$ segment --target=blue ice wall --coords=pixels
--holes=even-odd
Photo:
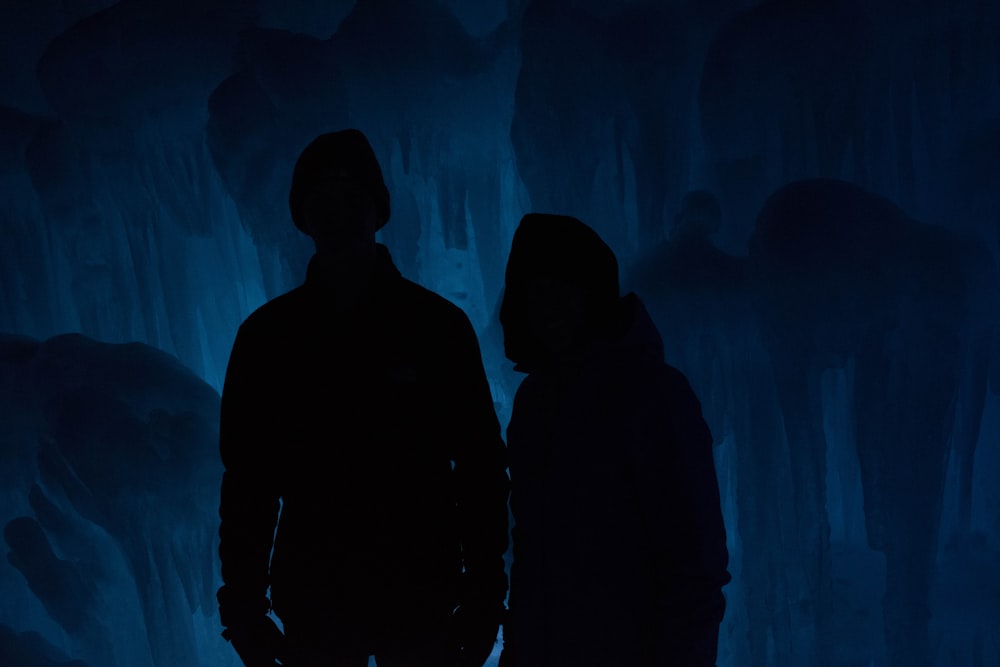
[[[596,1],[195,0],[16,0],[0,4],[0,415],[0,516],[8,558],[0,563],[0,664],[85,664],[91,667],[234,664],[214,612],[217,395],[237,325],[258,305],[300,283],[312,246],[292,225],[285,204],[292,165],[300,149],[319,132],[353,126],[370,136],[392,194],[392,220],[381,233],[402,272],[462,305],[478,329],[500,419],[505,420],[518,379],[504,359],[495,315],[510,238],[522,213],[533,210],[573,214],[595,227],[619,255],[624,284],[642,294],[665,337],[668,360],[690,376],[713,430],[734,574],[720,645],[720,666],[977,665],[1000,661],[1000,428],[997,258],[1000,253],[1000,8],[984,0],[847,2],[830,0]],[[719,209],[687,210],[683,198],[693,190],[710,192]]]

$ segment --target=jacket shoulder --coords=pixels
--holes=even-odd
[[[423,317],[437,318],[435,323],[440,323],[443,319],[446,323],[456,326],[467,326],[471,328],[471,323],[466,313],[457,305],[441,295],[406,278],[400,278],[398,289],[398,295],[405,302],[409,304]]]
[[[239,332],[241,336],[272,333],[283,330],[294,330],[296,322],[309,316],[315,309],[307,303],[307,292],[302,285],[272,299],[261,305],[248,316],[239,327]]]

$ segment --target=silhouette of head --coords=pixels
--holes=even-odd
[[[507,357],[525,369],[559,359],[573,357],[606,332],[614,324],[619,298],[618,263],[613,252],[595,231],[577,219],[567,216],[544,214],[529,214],[523,217],[514,236],[506,270],[505,293],[500,315]]]
[[[721,210],[718,200],[711,192],[700,190],[688,192],[684,197],[681,204],[681,209],[675,217],[673,228],[670,235],[674,239],[696,237],[707,237],[719,231],[721,227]]]
[[[294,168],[289,196],[289,205],[292,218],[298,228],[315,240],[318,249],[329,248],[334,249],[353,243],[360,237],[371,236],[388,221],[390,214],[389,194],[384,182],[381,170],[372,148],[364,134],[354,128],[319,135],[301,153]]]

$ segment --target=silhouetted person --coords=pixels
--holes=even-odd
[[[506,455],[474,332],[465,313],[445,299],[403,278],[375,234],[390,217],[389,195],[372,148],[359,130],[347,130],[318,136],[300,155],[293,173],[289,202],[294,224],[314,240],[316,248],[304,285],[263,305],[241,325],[230,358],[222,398],[221,453],[225,469],[221,492],[220,553],[224,586],[217,592],[225,634],[248,667],[283,665],[294,667],[366,666],[371,654],[381,666],[481,665],[494,647],[507,586],[503,557],[507,544],[507,492]],[[270,609],[283,621],[284,637],[267,614]]]
[[[690,191],[684,197],[667,240],[646,251],[630,272],[629,283],[644,284],[657,289],[657,298],[664,293],[682,291],[703,292],[712,298],[717,298],[719,292],[730,292],[746,283],[744,260],[727,254],[714,245],[711,239],[721,228],[721,208],[715,196],[706,191]],[[684,313],[675,313],[676,318],[684,318]]]
[[[697,667],[715,665],[719,625],[726,607],[721,588],[729,581],[727,549],[709,430],[702,417],[699,402],[682,373],[664,362],[661,338],[637,295],[619,296],[618,267],[614,254],[592,229],[571,217],[529,213],[516,230],[506,271],[505,295],[501,311],[506,354],[526,376],[516,394],[507,433],[514,523],[510,600],[501,663],[504,667],[646,665]]]
[[[686,193],[682,201],[680,211],[675,215],[673,227],[670,232],[671,240],[680,240],[685,238],[698,237],[707,238],[717,233],[721,228],[721,208],[717,199],[711,192],[703,190],[696,190]]]

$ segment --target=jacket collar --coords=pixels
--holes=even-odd
[[[360,302],[368,301],[374,296],[385,294],[403,277],[394,263],[387,247],[382,244],[376,244],[375,261],[371,278],[358,297]],[[308,291],[329,296],[332,291],[330,287],[331,281],[336,279],[328,275],[330,268],[319,255],[313,255],[308,265],[304,286]]]
[[[664,351],[662,338],[640,297],[632,292],[620,297],[616,320],[608,326],[607,334],[594,339],[577,355],[559,362],[519,363],[513,368],[517,371],[530,374],[535,371],[556,371],[608,363],[616,363],[628,358],[642,358],[651,361],[663,361]]]

